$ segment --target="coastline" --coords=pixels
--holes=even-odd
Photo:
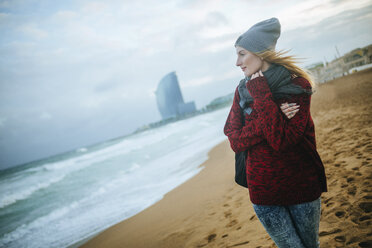
[[[239,186],[234,182],[234,156],[227,139],[208,152],[208,160],[199,166],[204,167],[198,174],[168,193],[158,202],[134,216],[119,223],[90,238],[81,247],[232,247],[252,247],[271,248],[276,247],[257,218],[250,202],[247,189]],[[328,192],[322,194],[322,213],[320,225],[320,243],[326,247],[367,247],[372,244],[370,230],[372,197],[370,186],[372,159],[372,115],[369,110],[372,105],[372,69],[367,69],[332,81],[319,86],[316,93],[312,98],[311,112],[315,124],[318,150],[325,166],[329,188]]]
[[[168,193],[158,202],[134,216],[107,229],[85,243],[80,247],[200,247],[213,242],[217,237],[232,241],[236,244],[260,244],[262,238],[254,242],[247,235],[254,237],[261,236],[265,239],[269,238],[255,216],[254,211],[250,203],[247,189],[236,185],[234,178],[234,155],[230,150],[229,144],[227,139],[213,148],[208,154],[209,159],[200,166],[204,167],[198,174]],[[220,233],[215,230],[216,223],[223,223],[225,231]],[[249,220],[254,225],[242,225]],[[232,217],[241,214],[241,218]]]

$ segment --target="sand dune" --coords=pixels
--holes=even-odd
[[[236,185],[233,180],[234,172],[234,155],[226,141],[212,149],[209,160],[204,163],[205,168],[197,175],[166,195],[162,200],[139,214],[108,229],[86,243],[82,247],[236,247],[271,248],[276,247],[267,234],[255,215],[246,189]],[[327,175],[329,192],[322,194],[322,212],[320,228],[321,247],[372,247],[372,231],[371,227],[372,196],[371,189],[372,169],[372,68],[320,85],[312,99],[312,115],[315,123],[318,151],[324,163]]]

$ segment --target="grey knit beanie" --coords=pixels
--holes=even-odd
[[[264,51],[269,50],[275,50],[277,40],[280,36],[281,26],[277,18],[274,17],[269,19],[259,22],[254,25],[239,37],[235,43],[235,46],[239,46],[247,50],[255,53]]]

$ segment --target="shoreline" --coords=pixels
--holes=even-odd
[[[208,152],[207,155],[208,158],[197,167],[202,169],[196,174],[170,191],[163,195],[163,197],[158,201],[153,203],[153,204],[134,215],[111,226],[103,230],[102,230],[95,234],[93,234],[88,237],[68,246],[67,248],[71,248],[84,247],[88,242],[101,234],[107,230],[115,226],[132,218],[134,218],[138,215],[157,204],[158,204],[159,201],[163,201],[171,192],[176,190],[180,187],[181,187],[185,184],[190,180],[197,176],[204,170],[206,169],[206,166],[210,166],[208,162],[209,158],[210,160],[210,155],[212,151],[213,150],[224,143],[227,143],[227,139],[212,147]]]
[[[209,151],[207,160],[199,166],[204,168],[197,174],[165,195],[162,199],[143,211],[95,235],[80,247],[232,247],[251,247],[272,248],[276,247],[257,218],[250,201],[247,189],[237,185],[234,180],[234,156],[227,139]],[[319,233],[321,245],[325,247],[369,247],[372,243],[369,228],[372,217],[370,209],[372,202],[370,186],[372,159],[372,114],[370,110],[372,103],[372,69],[368,69],[319,85],[316,93],[312,98],[311,111],[315,126],[318,151],[325,167],[328,184],[328,192],[322,194],[322,213]]]
[[[68,246],[65,248],[77,248],[82,246],[87,243],[87,242],[91,240],[102,233],[104,231],[110,228],[111,228],[111,226],[109,227],[108,228],[98,232],[98,233],[91,235],[83,239]],[[125,221],[124,219],[123,221]]]
[[[229,146],[227,139],[208,151],[208,160],[200,165],[203,169],[196,175],[166,194],[161,200],[137,214],[115,225],[110,227],[86,242],[81,247],[189,247],[206,246],[218,237],[228,240],[233,240],[234,244],[250,243],[259,245],[260,241],[254,242],[247,240],[247,234],[252,237],[263,236],[268,238],[255,215],[249,200],[248,190],[236,184],[234,180],[234,154]],[[245,217],[246,221],[254,221],[254,225],[243,225],[231,217],[233,212],[241,212]],[[219,234],[210,231],[215,225],[216,221],[223,222],[226,229],[225,233]],[[205,238],[194,237],[195,229]],[[238,232],[234,235],[229,235],[232,229]],[[197,223],[205,216],[209,216],[201,223]],[[124,240],[123,236],[131,238]]]

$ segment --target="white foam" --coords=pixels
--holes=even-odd
[[[22,187],[22,189],[17,191],[14,191],[10,193],[2,193],[5,191],[3,187],[2,192],[0,196],[0,208],[3,208],[16,202],[19,200],[23,200],[26,199],[35,192],[42,189],[49,187],[52,184],[61,181],[64,177],[64,175],[61,176],[55,177],[50,179],[50,180],[44,182],[42,181],[36,182],[33,186],[32,184],[29,188],[25,187]]]
[[[84,147],[82,148],[80,148],[75,151],[80,152],[82,153],[87,151],[88,149]]]
[[[0,183],[0,208],[3,208],[20,200],[26,199],[34,193],[49,186],[54,183],[58,182],[71,173],[102,162],[115,157],[118,156],[127,154],[134,150],[141,149],[140,141],[141,142],[145,143],[146,139],[148,139],[152,142],[147,141],[147,145],[160,140],[167,135],[146,132],[152,137],[146,137],[142,133],[139,141],[134,138],[136,137],[131,137],[131,140],[125,140],[114,145],[91,153],[85,154],[65,160],[45,164],[36,168],[29,168],[23,176],[19,175],[8,180]],[[134,170],[135,168],[129,169]]]
[[[110,146],[94,151],[88,151],[78,156],[40,166],[38,171],[29,171],[25,174],[15,176],[6,181],[0,183],[0,203],[5,207],[11,207],[10,204],[19,203],[21,199],[32,199],[34,203],[39,201],[33,194],[41,189],[49,193],[50,203],[43,201],[43,205],[39,205],[40,211],[45,211],[44,215],[30,219],[29,213],[24,213],[28,220],[0,238],[0,246],[13,247],[42,247],[65,247],[94,234],[108,227],[141,211],[162,198],[164,194],[168,192],[200,171],[199,165],[206,160],[208,151],[214,146],[225,139],[222,130],[228,109],[224,109],[178,122],[131,136]],[[62,185],[68,185],[81,194],[72,200],[64,202],[58,208],[50,211],[47,204],[52,204],[54,199],[60,199],[66,193]],[[68,190],[66,199],[71,199],[72,192]],[[63,183],[58,187],[54,187],[58,183]],[[6,186],[3,191],[2,185]]]

